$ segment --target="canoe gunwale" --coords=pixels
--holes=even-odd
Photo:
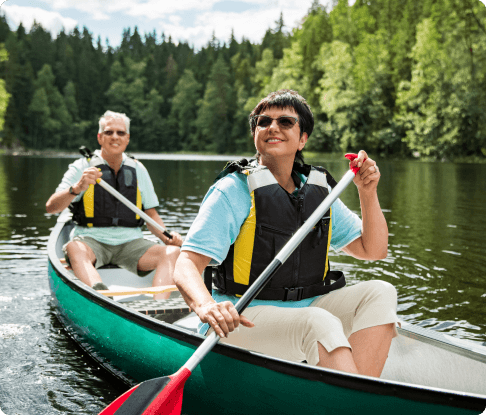
[[[475,350],[473,346],[462,344],[461,345],[455,344],[445,336],[445,334],[431,330],[428,330],[417,325],[408,323],[403,327],[398,327],[397,329],[399,334],[410,338],[416,340],[438,347],[451,352],[482,363],[486,363],[486,355],[483,351]]]
[[[287,375],[320,382],[339,387],[361,391],[377,395],[393,396],[404,399],[432,404],[443,405],[446,401],[448,406],[466,409],[483,410],[486,405],[486,396],[429,387],[422,387],[418,385],[351,374],[289,361],[262,354],[231,345],[218,343],[211,352]],[[66,217],[60,216],[58,222],[52,231],[48,244],[48,258],[54,270],[63,283],[92,302],[135,324],[160,334],[196,347],[201,344],[205,337],[187,329],[169,324],[131,309],[121,303],[117,303],[98,293],[74,277],[64,267],[57,256],[56,249],[57,240],[64,226],[69,223]],[[61,323],[66,327],[66,322],[61,319]],[[112,372],[116,377],[116,369]],[[67,328],[68,334],[72,328]],[[90,352],[81,346],[88,354]],[[70,334],[78,343],[77,339]]]

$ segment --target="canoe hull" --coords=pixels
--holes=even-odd
[[[332,371],[284,361],[248,351],[229,345],[217,345],[194,371],[184,387],[183,413],[200,415],[220,413],[231,414],[277,414],[314,413],[334,415],[359,413],[377,415],[390,413],[408,415],[412,412],[442,415],[480,414],[486,405],[486,397],[439,390]],[[107,299],[77,281],[71,281],[57,259],[49,255],[49,281],[59,319],[73,338],[95,359],[129,386],[153,378],[173,374],[184,364],[204,338],[185,329],[171,325],[134,311]]]

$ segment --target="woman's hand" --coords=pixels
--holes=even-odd
[[[380,179],[381,175],[378,167],[375,161],[368,157],[367,153],[362,149],[358,154],[357,158],[350,162],[350,167],[354,167],[356,166],[360,168],[354,179],[354,182],[358,188],[358,190],[368,192],[372,191],[376,191],[378,183]]]
[[[227,337],[229,333],[233,331],[241,324],[246,327],[252,327],[255,325],[242,315],[240,316],[237,312],[235,306],[229,301],[219,303],[213,302],[204,304],[196,309],[194,310],[203,323],[208,323],[221,338]]]

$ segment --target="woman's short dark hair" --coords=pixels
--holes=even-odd
[[[261,100],[253,110],[249,116],[249,122],[252,135],[255,136],[256,124],[255,115],[258,115],[270,108],[277,108],[281,109],[288,108],[293,108],[298,115],[299,121],[300,135],[306,133],[309,138],[314,128],[314,118],[310,107],[304,98],[295,91],[287,89],[281,89],[271,93]],[[304,162],[301,150],[298,150],[296,156],[296,161]],[[259,155],[257,152],[257,158]]]

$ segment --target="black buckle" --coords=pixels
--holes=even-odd
[[[119,218],[112,218],[112,226],[118,226],[118,224]]]
[[[298,301],[302,300],[303,294],[303,287],[297,287],[293,288],[285,288],[285,292],[283,301]]]

